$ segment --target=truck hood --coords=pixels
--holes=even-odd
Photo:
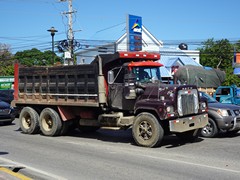
[[[183,89],[183,88],[187,89],[189,88],[196,89],[196,87],[191,85],[180,85],[176,84],[172,85],[161,83],[147,83],[149,84],[144,84],[144,92],[141,96],[140,99],[150,99],[159,100],[163,100],[162,97],[164,97],[164,100],[167,101],[174,101],[175,96],[173,95],[178,94],[175,92],[179,90],[177,89]]]
[[[221,109],[232,110],[236,110],[236,109],[240,110],[240,106],[232,104],[228,104],[216,102],[211,102],[213,103],[208,103],[208,108],[211,109]]]

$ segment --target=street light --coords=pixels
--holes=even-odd
[[[54,66],[54,36],[56,32],[59,32],[53,27],[52,27],[48,30],[46,31],[51,32],[52,40],[52,63]]]

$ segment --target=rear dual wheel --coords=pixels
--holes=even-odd
[[[44,108],[46,109],[43,109],[40,115],[39,120],[40,128],[43,134],[47,136],[57,136],[61,134],[61,132],[63,125],[62,121],[58,113],[53,109],[49,108]]]
[[[39,116],[37,112],[33,108],[29,107],[24,107],[21,111],[19,118],[20,126],[21,129],[23,133],[28,134],[34,134],[38,133],[40,128],[39,127]]]

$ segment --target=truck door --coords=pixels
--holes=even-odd
[[[112,69],[108,73],[108,94],[109,92],[108,101],[109,103],[112,108],[122,110],[132,110],[134,105],[135,99],[130,98],[130,90],[131,86],[126,86],[126,79],[127,81],[132,78],[130,77],[129,77],[127,68],[125,67],[120,67]]]
[[[111,107],[115,109],[122,109],[122,100],[123,96],[124,80],[124,71],[122,67],[118,67],[113,69],[108,72],[108,85],[109,83],[108,89],[109,97],[108,95],[108,100]]]

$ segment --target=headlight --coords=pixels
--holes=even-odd
[[[166,108],[168,114],[169,113],[173,113],[174,109],[173,111],[173,106],[169,106]]]
[[[201,109],[206,109],[207,107],[206,102],[202,102],[201,105]]]
[[[224,109],[218,109],[217,112],[219,115],[224,116],[229,116],[228,111]]]

